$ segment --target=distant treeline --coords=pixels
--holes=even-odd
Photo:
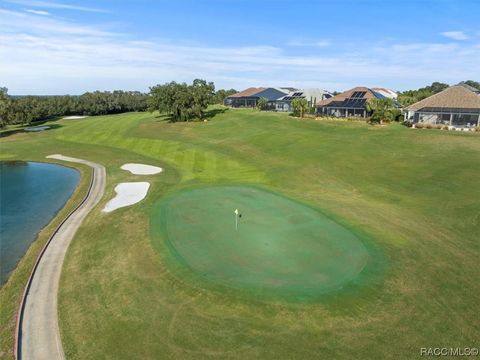
[[[449,87],[449,85],[445,83],[438,82],[434,82],[430,85],[416,90],[411,90],[400,92],[399,91],[398,100],[403,106],[407,106],[417,102],[437,93],[440,92]],[[472,80],[468,80],[461,82],[480,90],[480,83]]]
[[[6,88],[0,87],[0,127],[11,124],[29,124],[35,121],[40,121],[68,115],[101,115],[137,111],[158,111],[163,114],[169,115],[171,121],[187,121],[191,119],[202,119],[205,111],[210,104],[222,104],[225,97],[236,93],[235,89],[226,90],[222,89],[215,91],[214,83],[196,78],[191,84],[171,82],[151,87],[149,94],[136,91],[100,91],[90,92],[77,96],[9,96]],[[404,106],[408,106],[443,90],[450,85],[438,82],[434,82],[430,85],[419,89],[399,92],[398,100]],[[480,83],[472,80],[462,82],[480,90]]]
[[[9,96],[7,88],[0,87],[0,128],[6,125],[21,124],[31,124],[32,122],[52,119],[58,117],[72,115],[101,115],[112,114],[136,111],[145,111],[152,108],[151,102],[153,93],[148,94],[136,91],[123,91],[119,90],[111,91],[101,91],[89,92],[77,96],[73,95],[49,96]],[[222,103],[225,96],[237,92],[234,90],[219,90],[215,92],[213,87],[206,100],[209,104]],[[198,107],[196,112],[198,115]]]
[[[133,111],[145,111],[147,108],[147,101],[148,95],[140,92],[132,91],[115,91],[111,92],[105,91],[88,92],[79,96],[72,96],[68,95],[60,96],[22,96],[8,97],[6,88],[0,89],[0,116],[2,125],[13,124],[29,124],[35,121],[45,120],[61,116],[72,115],[99,115],[119,113]]]

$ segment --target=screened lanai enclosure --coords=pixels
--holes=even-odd
[[[414,124],[419,123],[445,125],[456,128],[474,128],[480,126],[480,91],[460,84],[448,88],[443,91],[411,105],[405,109],[405,120]]]
[[[420,112],[415,112],[408,120],[414,123],[436,124],[447,125],[455,127],[475,127],[480,126],[480,110],[470,109],[450,109],[446,108],[442,109],[434,108],[425,108]]]
[[[257,105],[258,97],[230,97],[225,99],[224,103],[226,106],[235,107],[256,107]]]

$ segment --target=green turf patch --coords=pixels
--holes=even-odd
[[[164,241],[170,257],[192,274],[213,284],[232,288],[252,290],[265,293],[293,295],[298,298],[310,298],[342,289],[357,278],[372,260],[372,256],[358,235],[313,208],[276,194],[253,187],[233,186],[213,186],[180,191],[158,202],[152,218],[154,241]],[[237,207],[242,215],[236,228],[234,211]]]

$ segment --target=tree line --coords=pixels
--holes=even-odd
[[[164,115],[169,115],[172,122],[196,119],[203,119],[208,106],[212,104],[222,104],[224,98],[237,92],[233,89],[227,90],[221,89],[216,91],[213,83],[200,79],[196,79],[190,84],[173,82],[151,86],[149,94],[136,91],[98,91],[90,92],[77,96],[66,95],[60,96],[9,96],[6,88],[0,87],[0,127],[10,124],[30,124],[35,121],[45,120],[68,115],[102,115],[136,111],[158,111]],[[416,90],[410,90],[399,93],[398,100],[403,106],[407,106],[446,89],[450,85],[440,82],[435,82],[430,85]],[[369,104],[372,112],[385,120],[391,118],[398,119],[399,110],[387,101]],[[308,103],[304,98],[291,102],[295,114],[302,116],[309,111]],[[480,83],[470,80],[462,82],[480,90]],[[258,106],[262,108],[266,99],[260,99]]]
[[[9,96],[7,88],[0,87],[0,126],[19,124],[29,125],[33,122],[51,119],[62,116],[75,115],[103,115],[136,111],[157,110],[164,114],[171,113],[171,121],[188,120],[195,118],[201,119],[206,108],[211,104],[222,103],[225,97],[236,92],[232,89],[215,91],[214,83],[208,83],[204,80],[197,80],[190,85],[172,82],[162,85],[158,85],[150,88],[150,93],[144,93],[137,91],[100,91],[88,92],[81,95],[41,96]]]
[[[74,115],[99,115],[112,114],[133,111],[146,111],[148,95],[137,91],[123,91],[117,90],[112,92],[106,91],[100,91],[90,92],[77,96],[66,95],[58,96],[8,96],[7,88],[0,88],[0,125],[3,126],[13,124],[30,124],[35,121],[40,121],[50,119],[61,116]]]

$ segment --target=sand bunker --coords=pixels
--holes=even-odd
[[[67,117],[63,117],[62,119],[69,120],[78,119],[82,119],[88,117],[86,116],[65,116]]]
[[[131,172],[132,174],[139,175],[152,175],[157,174],[163,171],[163,169],[159,167],[150,165],[133,163],[128,163],[121,166],[121,169]]]
[[[149,182],[130,182],[126,183],[122,183],[118,184],[115,188],[116,196],[107,203],[105,207],[102,211],[105,212],[110,212],[120,208],[132,205],[138,203],[146,197],[150,184]]]

